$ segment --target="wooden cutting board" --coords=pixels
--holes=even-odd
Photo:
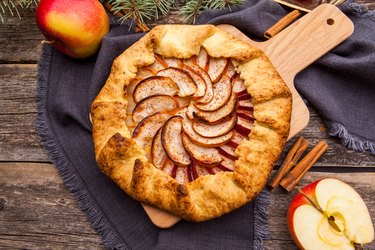
[[[232,34],[240,39],[253,45],[263,50],[269,58],[280,75],[291,90],[293,95],[293,106],[289,139],[294,136],[307,126],[309,119],[309,112],[305,104],[296,90],[293,82],[295,75],[318,59],[347,38],[353,33],[354,27],[350,19],[346,16],[335,6],[329,4],[325,4],[318,7],[294,23],[271,39],[265,42],[254,42],[236,28],[230,25],[219,25],[218,27]],[[143,204],[143,207],[153,223],[160,228],[169,228],[178,222],[180,218],[163,211],[147,205]]]

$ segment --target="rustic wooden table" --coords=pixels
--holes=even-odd
[[[79,209],[76,201],[66,188],[43,147],[35,130],[35,122],[37,115],[35,92],[36,88],[37,61],[41,50],[40,42],[43,38],[35,25],[33,13],[29,13],[22,21],[11,17],[6,25],[0,25],[0,182],[0,249],[22,248],[31,249],[69,248],[76,249],[104,249],[99,235],[91,226],[83,212]],[[353,186],[361,194],[369,209],[375,223],[375,156],[351,151],[342,146],[338,141],[328,136],[325,126],[320,116],[310,107],[311,117],[309,125],[300,134],[306,138],[314,145],[320,140],[327,140],[329,148],[325,155],[317,162],[315,167],[305,176],[300,185],[304,185],[313,181],[327,177],[337,177]],[[273,201],[270,207],[269,225],[271,236],[265,243],[265,249],[296,249],[289,235],[286,223],[286,213],[288,205],[293,195],[279,190],[273,193]],[[177,10],[161,22],[177,23],[180,19]],[[375,9],[375,4],[373,0],[359,0],[371,9]],[[340,173],[332,173],[332,167],[340,167]],[[375,249],[375,242],[373,242],[367,249]],[[289,141],[287,149],[292,145]]]

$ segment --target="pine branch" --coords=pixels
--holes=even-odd
[[[24,9],[29,9],[33,7],[36,7],[39,1],[37,0],[0,0],[0,22],[5,24],[6,18],[9,15],[13,17],[14,16],[18,16],[19,19],[21,19],[21,16],[19,12],[19,8]]]
[[[185,17],[185,21],[192,23],[195,23],[196,19],[197,16],[203,11],[209,9],[219,9],[221,10],[227,8],[231,11],[231,6],[235,5],[239,5],[243,3],[245,1],[243,0],[188,0],[186,4],[182,7],[181,11],[182,13]]]

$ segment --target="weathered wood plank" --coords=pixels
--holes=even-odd
[[[0,209],[0,247],[11,249],[17,248],[28,249],[66,249],[102,249],[101,238],[91,226],[86,217],[85,213],[80,210],[75,199],[64,186],[61,179],[53,165],[49,164],[19,163],[0,163],[0,202],[2,205]]]
[[[39,138],[35,131],[35,121],[37,116],[35,92],[36,94],[36,65],[10,64],[8,65],[0,65],[0,81],[3,85],[0,89],[0,125],[0,157],[0,161],[39,161],[48,162],[49,159],[39,141]],[[320,140],[325,140],[329,143],[329,148],[326,153],[317,163],[316,166],[328,167],[333,166],[344,166],[353,167],[357,166],[366,167],[375,167],[375,156],[364,153],[359,153],[348,150],[339,143],[338,140],[329,137],[326,130],[323,122],[319,115],[310,107],[311,115],[310,122],[307,128],[300,133],[311,142],[310,148]],[[293,140],[286,147],[288,150]]]
[[[0,163],[0,246],[7,248],[23,248],[34,249],[41,248],[45,249],[54,248],[102,249],[100,238],[94,230],[90,227],[85,215],[78,207],[75,200],[63,185],[60,177],[52,164],[22,163]],[[270,239],[265,241],[265,249],[296,249],[289,235],[286,223],[286,214],[289,204],[296,192],[290,194],[281,190],[272,193],[272,203],[270,209]],[[333,173],[309,172],[301,182],[301,186],[323,178],[332,177],[338,178],[353,186],[362,196],[368,207],[372,218],[375,218],[375,201],[372,196],[375,191],[375,173],[343,173],[339,174]],[[375,249],[374,241],[367,249]]]

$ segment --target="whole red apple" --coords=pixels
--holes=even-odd
[[[318,211],[305,196],[299,193],[293,199],[289,207],[287,218],[287,222],[291,236],[300,249],[317,249],[321,250],[328,249],[355,249],[354,244],[365,244],[371,242],[374,238],[374,230],[368,210],[364,202],[358,193],[349,185],[337,179],[328,178],[310,184],[302,189],[305,195],[321,208],[323,212]],[[332,217],[337,228],[327,218]]]
[[[98,0],[41,0],[36,10],[36,21],[37,25],[45,37],[49,41],[61,52],[74,58],[84,58],[93,55],[98,49],[103,37],[109,30],[109,19],[107,14],[103,7]]]

